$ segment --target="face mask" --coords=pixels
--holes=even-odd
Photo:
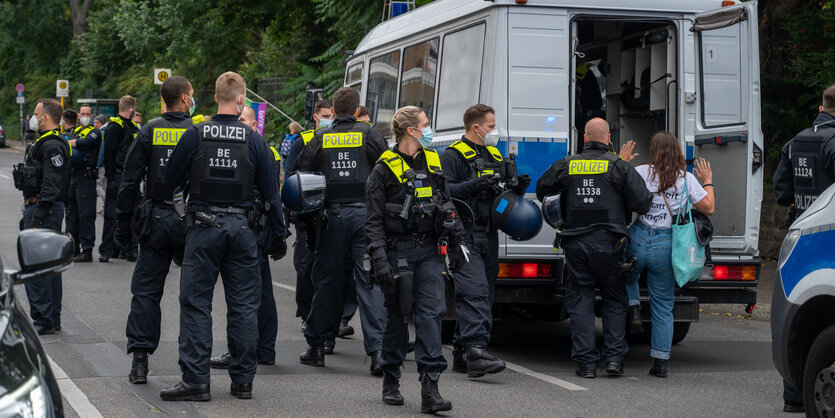
[[[30,129],[34,131],[38,131],[39,129],[39,118],[36,117],[36,115],[32,115],[29,121],[29,125]]]
[[[422,137],[417,139],[418,140],[422,147],[426,148],[430,145],[433,139],[434,134],[430,126],[425,128],[422,128],[421,131]]]
[[[189,108],[189,115],[192,116],[196,109],[196,98],[187,95],[185,96],[192,100],[192,103],[190,107]]]
[[[320,118],[319,123],[320,128],[326,128],[331,126],[333,122],[331,119],[321,119]]]
[[[93,118],[87,117],[80,117],[80,123],[85,126],[87,126],[91,123],[92,119]]]
[[[499,141],[499,133],[495,128],[493,131],[487,132],[485,136],[478,135],[484,142],[485,146],[496,146]]]

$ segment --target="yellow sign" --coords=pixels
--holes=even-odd
[[[362,133],[356,132],[349,132],[345,133],[328,133],[323,136],[323,148],[354,148],[361,147],[363,142],[362,139]]]
[[[61,81],[60,83],[59,81],[59,88],[64,89],[66,89],[68,86],[66,82],[65,81]]]
[[[609,160],[572,160],[569,164],[569,175],[590,175],[606,173],[608,170]]]
[[[415,196],[419,198],[428,198],[432,197],[433,193],[432,192],[432,187],[421,187],[415,189]]]
[[[171,69],[163,68],[155,68],[154,71],[154,83],[160,85],[167,79],[173,75]]]
[[[164,71],[163,71],[158,74],[158,80],[164,82],[169,77],[168,73]]]
[[[180,138],[185,131],[185,129],[171,128],[154,128],[153,133],[153,137],[152,142],[154,146],[176,146]]]

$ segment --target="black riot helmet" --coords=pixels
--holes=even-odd
[[[504,232],[512,239],[518,241],[523,241],[528,240],[536,236],[542,228],[542,215],[537,205],[525,198],[515,191],[510,190],[503,193],[497,197],[492,206],[491,215],[491,226]]]
[[[324,205],[326,189],[326,180],[324,175],[320,172],[297,172],[286,179],[281,190],[281,198],[284,206],[294,213],[305,214],[314,212],[322,209]]]
[[[465,231],[468,235],[472,232],[474,224],[475,218],[474,213],[469,205],[463,201],[455,198],[452,198],[451,200],[455,207],[456,212],[461,222],[464,227]]]
[[[541,210],[544,221],[553,228],[559,231],[564,224],[564,219],[562,216],[562,212],[560,194],[546,196],[541,205]]]

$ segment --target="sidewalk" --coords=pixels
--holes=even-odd
[[[773,287],[776,274],[776,262],[772,261],[764,261],[761,267],[759,282],[757,288],[757,303],[751,315],[745,313],[745,305],[739,304],[704,304],[700,306],[701,311],[701,315],[719,315],[737,318],[748,318],[761,321],[770,321],[770,312]]]

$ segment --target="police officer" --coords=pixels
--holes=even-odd
[[[258,344],[256,353],[259,364],[274,365],[276,353],[275,348],[278,326],[278,320],[271,273],[268,256],[271,246],[272,234],[269,228],[265,228],[257,233],[258,257],[261,280],[261,298],[258,310]],[[252,107],[248,106],[243,109],[239,121],[255,132],[258,123],[255,111]],[[222,355],[210,358],[210,367],[227,369],[231,360],[230,352],[226,351]],[[274,167],[278,182],[278,177],[280,173],[281,161],[280,153],[274,147],[270,146],[271,151],[274,158]],[[266,214],[264,203],[260,197],[260,192],[256,190],[256,203],[261,211]]]
[[[790,206],[789,216],[786,222],[787,227],[815,201],[820,194],[835,182],[835,85],[831,85],[824,91],[822,104],[819,108],[819,113],[811,127],[803,130],[783,146],[780,161],[774,175],[773,180],[777,203],[786,206]],[[784,412],[803,412],[804,408],[802,392],[784,381]]]
[[[162,175],[164,166],[183,132],[193,125],[188,112],[194,110],[193,88],[187,79],[181,76],[171,76],[160,86],[160,95],[166,105],[166,112],[140,129],[137,139],[128,151],[116,201],[118,225],[115,234],[115,241],[121,246],[127,247],[132,239],[131,222],[134,212],[135,203],[140,195],[140,183],[145,182],[143,201],[137,214],[137,222],[140,251],[131,281],[131,308],[126,325],[127,353],[133,357],[129,380],[133,384],[147,383],[148,356],[153,354],[158,346],[160,337],[161,315],[160,304],[169,267],[174,256],[182,258],[185,241],[186,225],[174,208],[174,189],[163,185]]]
[[[237,119],[245,107],[246,84],[241,76],[233,72],[225,72],[217,78],[215,99],[218,104],[217,114],[211,121],[198,124],[183,133],[163,172],[163,186],[172,188],[182,185],[188,176],[189,186],[186,244],[180,283],[180,313],[179,362],[182,373],[182,382],[163,390],[160,395],[163,400],[182,401],[192,400],[203,401],[210,399],[210,360],[212,341],[212,298],[217,276],[221,273],[227,305],[227,337],[231,357],[229,368],[232,395],[241,399],[251,399],[252,383],[257,365],[258,326],[257,312],[261,297],[261,276],[259,270],[257,240],[250,217],[253,211],[253,190],[257,186],[263,200],[269,204],[269,224],[274,234],[270,254],[275,260],[283,257],[286,252],[284,224],[273,162],[273,155],[263,138]]]
[[[462,138],[449,146],[440,157],[448,180],[451,197],[464,201],[472,208],[475,216],[475,226],[466,243],[472,252],[469,263],[465,265],[460,273],[454,275],[457,323],[454,336],[453,371],[465,373],[472,378],[500,372],[506,368],[505,362],[490,355],[485,348],[489,341],[492,324],[492,307],[495,283],[498,273],[498,233],[489,226],[492,205],[497,196],[504,191],[503,185],[510,185],[522,195],[530,182],[530,177],[526,175],[501,174],[504,158],[495,146],[498,142],[494,109],[488,105],[477,104],[464,111],[465,134]]]
[[[653,196],[635,169],[610,150],[610,138],[607,121],[594,117],[585,127],[583,152],[555,162],[537,182],[536,191],[538,199],[543,200],[547,196],[560,193],[565,212],[565,224],[561,234],[568,272],[566,287],[566,307],[571,318],[572,358],[578,364],[577,375],[586,378],[595,378],[600,355],[595,346],[594,309],[595,287],[599,287],[601,292],[604,341],[603,354],[606,372],[613,376],[623,376],[623,359],[627,352],[627,346],[624,338],[627,312],[627,297],[625,283],[616,273],[621,256],[628,247],[627,225],[631,220],[631,211],[644,215],[650,208]]]
[[[316,289],[304,333],[309,347],[300,357],[300,363],[315,366],[324,366],[324,343],[338,328],[346,286],[351,281],[351,269],[355,278],[366,354],[371,356],[371,373],[380,377],[379,359],[386,316],[382,292],[370,283],[362,265],[362,257],[365,252],[364,232],[365,204],[365,183],[376,161],[386,149],[385,140],[366,123],[357,121],[354,114],[359,104],[359,95],[355,89],[346,87],[338,90],[334,95],[333,112],[337,116],[330,127],[317,130],[295,163],[295,171],[321,171],[326,177],[326,208],[319,241],[314,244],[318,250],[314,255],[312,278]]]
[[[138,132],[138,128],[132,119],[136,111],[136,99],[127,95],[121,98],[119,102],[119,116],[111,117],[105,134],[104,157],[105,176],[107,180],[102,241],[99,248],[99,262],[108,262],[110,258],[117,256],[121,250],[114,245],[114,236],[117,224],[116,198],[124,169],[124,164],[129,148]],[[136,243],[132,243],[131,248],[122,248],[129,260],[136,261]]]
[[[75,244],[80,246],[80,253],[74,258],[74,262],[92,262],[92,251],[95,241],[96,199],[96,181],[99,173],[96,166],[101,140],[101,132],[92,125],[92,106],[84,104],[80,107],[77,116],[77,126],[75,123],[76,119],[72,119],[71,109],[65,110],[64,122],[75,124],[69,132],[70,136],[69,145],[79,152],[81,156],[79,163],[71,166],[69,187],[68,191],[66,216],[67,230],[79,241]]]
[[[40,99],[29,122],[29,128],[38,133],[34,143],[25,155],[24,163],[17,165],[13,171],[15,186],[23,192],[24,202],[23,218],[20,223],[20,229],[41,228],[60,230],[64,214],[64,201],[68,187],[71,151],[66,139],[59,132],[59,123],[62,113],[61,105],[55,99]],[[62,282],[61,273],[38,281],[25,283],[25,288],[30,307],[30,315],[39,335],[51,334],[61,329],[61,318]]]
[[[311,275],[313,260],[313,253],[307,247],[307,231],[311,226],[299,219],[294,214],[288,218],[296,225],[296,238],[294,246],[293,261],[296,272],[296,317],[302,318],[302,329],[304,330],[309,313],[314,291]],[[292,145],[285,163],[287,177],[293,174],[296,161],[307,143],[313,138],[316,129],[329,127],[333,120],[333,115],[331,110],[333,106],[330,100],[322,100],[314,104],[313,118],[316,125],[314,129],[301,132]]]
[[[391,129],[397,144],[394,150],[384,152],[368,179],[366,192],[367,206],[365,237],[373,265],[374,281],[384,289],[388,318],[383,339],[381,366],[384,372],[382,402],[391,405],[403,405],[404,400],[399,390],[400,369],[406,356],[409,336],[408,327],[409,317],[414,313],[416,333],[416,361],[422,387],[421,411],[425,414],[451,410],[451,404],[438,393],[438,379],[447,366],[441,347],[441,324],[445,310],[444,285],[442,257],[448,253],[457,266],[463,264],[464,229],[458,219],[447,191],[439,157],[436,151],[428,147],[432,141],[433,133],[425,113],[418,107],[408,106],[397,110],[392,121]]]

